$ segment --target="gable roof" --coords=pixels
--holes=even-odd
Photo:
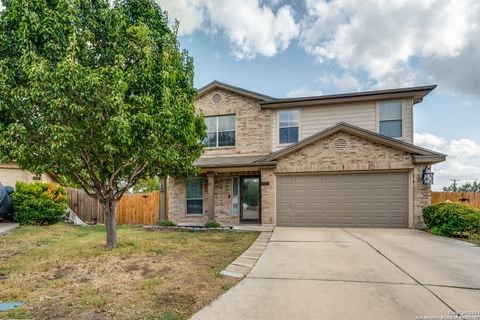
[[[202,96],[215,89],[222,89],[228,91],[247,97],[262,101],[269,101],[276,100],[275,98],[262,94],[252,91],[235,86],[215,80],[206,85],[199,89],[196,98],[200,98]]]
[[[420,103],[424,97],[437,87],[437,85],[429,85],[427,86],[422,86],[394,89],[347,93],[327,95],[293,98],[286,98],[260,102],[261,107],[265,109],[270,108],[281,108],[301,106],[317,105],[338,103],[366,101],[373,100],[384,99],[407,98],[412,98],[414,103]]]
[[[446,155],[421,147],[399,140],[392,138],[342,122],[319,132],[296,143],[264,157],[256,161],[258,163],[267,162],[271,162],[281,157],[298,150],[306,146],[337,132],[345,132],[374,142],[408,152],[412,154],[414,163],[436,163],[445,161]]]

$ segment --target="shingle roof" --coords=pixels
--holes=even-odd
[[[425,96],[437,87],[437,85],[428,85],[426,86],[422,86],[402,88],[371,91],[345,93],[317,96],[313,96],[293,98],[285,98],[259,102],[262,108],[279,108],[299,106],[299,105],[304,106],[324,104],[341,103],[353,101],[363,101],[377,99],[386,99],[411,97],[414,103],[421,102]]]

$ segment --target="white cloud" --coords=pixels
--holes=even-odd
[[[480,166],[480,145],[476,144],[476,143],[469,139],[461,139],[459,140],[452,140],[448,147],[447,151],[451,156],[456,157],[461,157],[467,159],[478,158],[478,162]]]
[[[429,149],[440,151],[441,148],[446,145],[447,141],[444,138],[433,135],[435,134],[428,133],[422,132],[424,133],[414,133],[414,139],[415,143],[421,146],[423,146]]]
[[[169,1],[157,0],[161,7],[168,12],[169,18],[178,20],[180,22],[179,31],[180,35],[186,34],[190,34],[201,27],[205,21],[204,18],[204,0],[179,0]]]
[[[416,133],[414,139],[416,144],[428,148],[447,154],[447,161],[434,165],[433,170],[435,173],[435,184],[431,187],[436,190],[441,190],[443,187],[451,184],[451,179],[460,179],[460,185],[473,179],[480,180],[480,145],[469,139],[461,139],[448,141],[445,139],[429,133]]]
[[[395,1],[373,0],[305,0],[308,14],[302,23],[301,43],[305,50],[322,62],[333,60],[346,70],[366,71],[369,77],[377,81],[379,87],[405,85],[426,80],[429,75],[433,75],[436,81],[441,81],[460,91],[480,95],[480,89],[473,80],[480,78],[480,71],[478,57],[480,53],[480,1],[472,0],[403,0]],[[425,68],[427,75],[419,79],[418,68]]]
[[[299,35],[299,27],[295,21],[293,9],[288,5],[282,6],[275,10],[270,6],[257,0],[245,0],[241,1],[229,0],[157,0],[162,7],[169,12],[170,16],[179,20],[180,24],[180,34],[188,34],[198,30],[209,32],[218,32],[224,34],[232,45],[233,55],[238,59],[254,59],[258,54],[270,57],[287,48],[292,40]]]
[[[323,84],[332,84],[339,89],[346,91],[357,91],[362,90],[362,85],[358,79],[350,73],[346,73],[340,76],[336,76],[335,74],[329,74],[325,73],[324,75],[320,76],[317,80]]]
[[[303,86],[295,89],[293,89],[287,93],[287,97],[289,98],[302,97],[315,96],[319,96],[323,94],[321,90],[319,90],[311,89],[306,86]]]

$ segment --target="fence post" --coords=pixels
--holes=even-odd
[[[160,181],[159,200],[159,221],[163,221],[167,220],[167,214],[166,210],[167,206],[167,196],[166,198],[167,190],[167,178],[165,177],[160,177]]]

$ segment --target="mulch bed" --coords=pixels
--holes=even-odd
[[[143,229],[147,231],[173,232],[205,232],[209,233],[220,232],[229,232],[234,231],[232,227],[227,227],[209,228],[198,226],[199,227],[191,226],[163,226],[153,225],[149,225],[147,226],[143,226]]]

